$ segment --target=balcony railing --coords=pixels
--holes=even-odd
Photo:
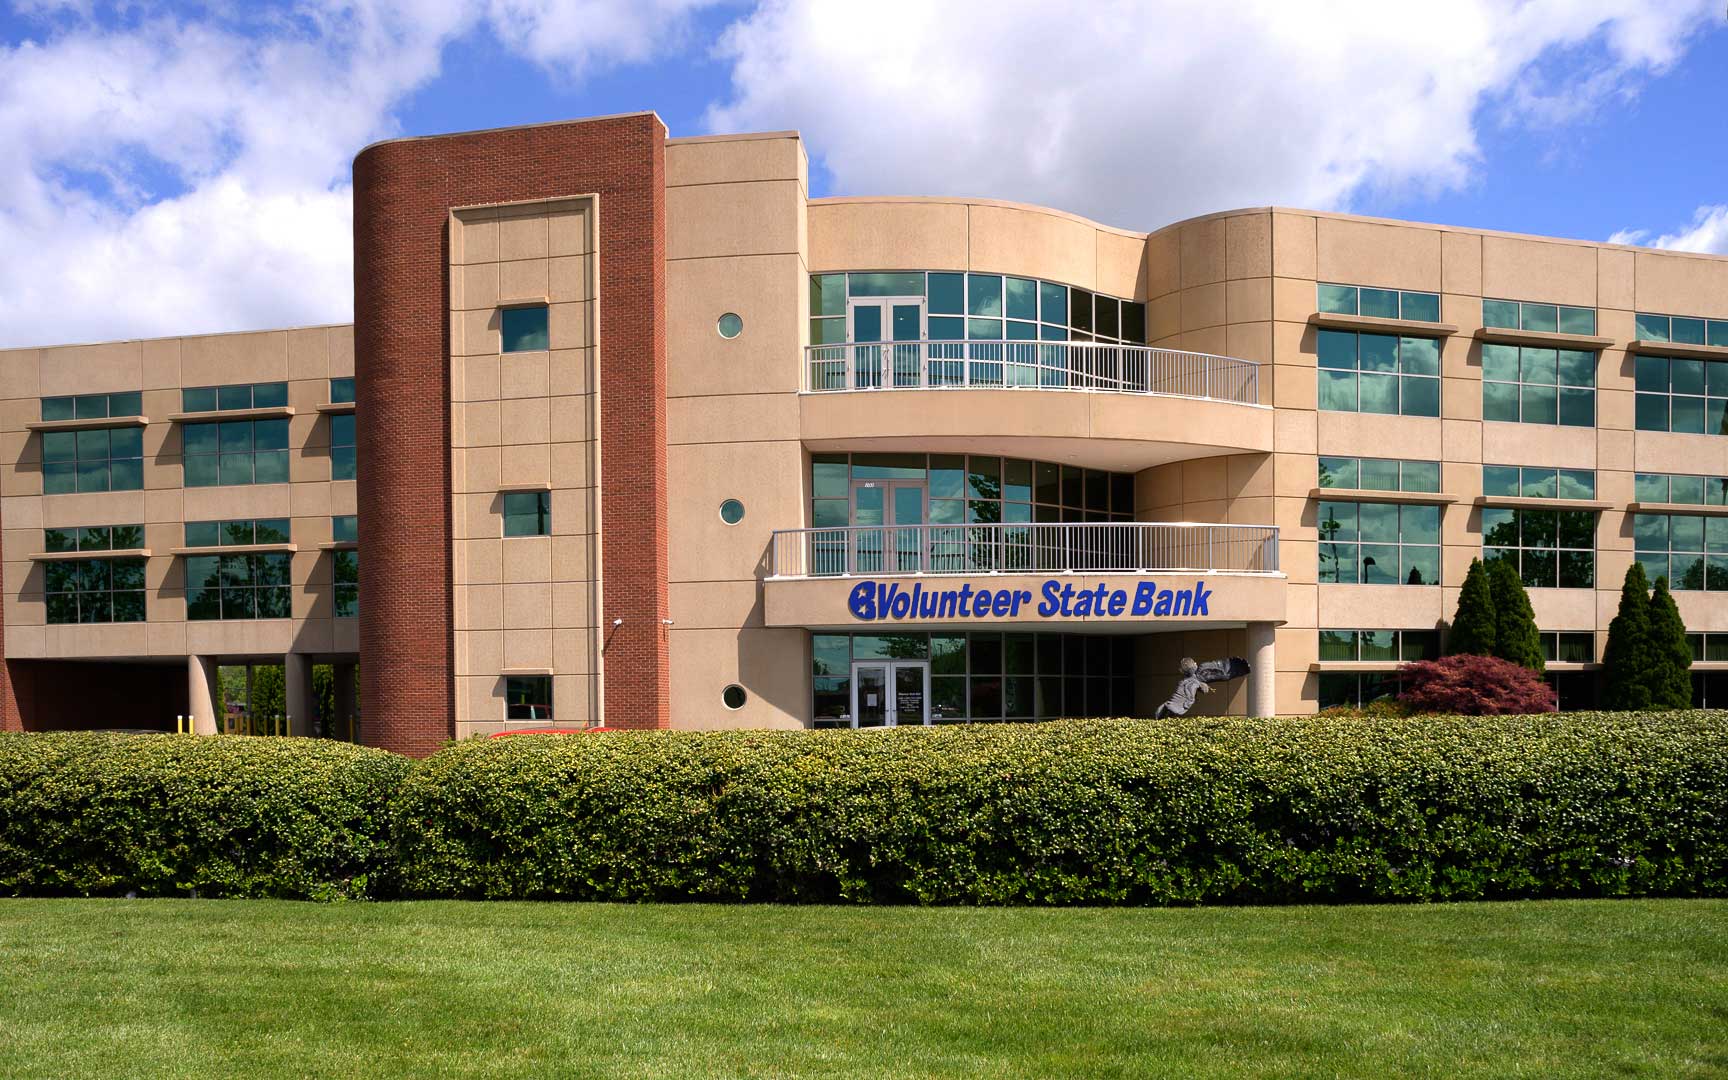
[[[1027,523],[825,528],[775,531],[769,553],[769,575],[778,579],[854,575],[896,576],[917,574],[1226,572],[1271,573],[1278,571],[1278,530],[1276,526],[1143,522],[1040,524]]]
[[[921,341],[913,342],[831,344],[806,347],[805,390],[809,392],[897,389],[967,388],[1014,389],[1085,389],[1132,393],[1159,394],[1251,404],[1258,404],[1258,363],[1229,357],[1141,346],[1075,342],[1010,341]]]

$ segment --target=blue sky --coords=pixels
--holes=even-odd
[[[0,346],[346,321],[350,294],[348,161],[369,140],[654,108],[675,135],[798,127],[809,141],[814,194],[966,194],[1048,204],[1129,228],[1150,229],[1198,212],[1273,203],[1563,236],[1728,252],[1728,29],[1716,0],[1453,0],[1431,3],[1338,0],[1324,8],[1263,0],[1099,0],[1061,12],[1030,0],[871,0],[224,0],[195,4],[140,0],[14,0],[0,13],[0,242],[11,254],[0,272]]]

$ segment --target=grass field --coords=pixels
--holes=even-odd
[[[11,1077],[976,1077],[1728,1077],[1728,901],[1557,902],[1444,906],[1163,910],[901,909],[403,903],[324,906],[277,902],[0,900],[0,1075]]]

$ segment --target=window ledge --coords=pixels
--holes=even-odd
[[[116,549],[93,551],[59,552],[48,552],[34,553],[29,557],[33,561],[82,561],[103,558],[149,557],[152,553],[150,549],[135,548],[133,549]]]
[[[1482,327],[1473,334],[1479,341],[1515,345],[1599,351],[1605,349],[1614,343],[1614,339],[1606,337],[1555,332],[1531,331],[1507,328]]]
[[[550,306],[551,301],[548,295],[528,295],[524,294],[500,298],[497,303],[498,308],[511,308],[541,306]]]
[[[1314,313],[1307,321],[1312,325],[1326,329],[1369,332],[1390,332],[1408,336],[1447,337],[1456,334],[1459,328],[1455,324],[1332,313]]]
[[[505,667],[500,673],[505,676],[551,676],[555,674],[554,669],[547,667]]]
[[[1459,502],[1459,496],[1449,493],[1390,491],[1375,489],[1316,488],[1308,492],[1311,499],[1338,501],[1412,504],[1425,505],[1444,505]]]
[[[147,417],[140,415],[116,417],[88,418],[53,421],[37,421],[26,424],[27,430],[44,432],[89,430],[101,428],[128,427],[146,427],[149,422]]]
[[[1628,507],[1628,511],[1636,513],[1669,514],[1703,516],[1728,516],[1728,506],[1715,505],[1633,502]]]
[[[1602,664],[1595,662],[1573,662],[1545,661],[1545,671],[1551,673],[1583,672],[1601,670]]]
[[[1397,672],[1404,664],[1414,661],[1316,661],[1309,664],[1308,670],[1323,673],[1360,673]]]
[[[168,418],[170,422],[177,423],[204,422],[218,422],[226,420],[248,420],[292,418],[295,414],[295,409],[291,406],[173,413]]]
[[[502,485],[498,489],[499,494],[534,492],[549,492],[553,489],[551,482],[542,482]]]
[[[1636,339],[1630,342],[1627,347],[1630,352],[1688,358],[1728,360],[1728,346],[1715,346]]]
[[[358,541],[331,541],[329,542],[323,542],[318,545],[320,550],[329,551],[350,551],[357,550],[359,546]]]
[[[278,544],[226,545],[187,547],[178,547],[170,549],[170,554],[178,556],[196,556],[255,553],[292,553],[298,551],[298,545],[292,543]]]
[[[1607,501],[1551,498],[1500,496],[1479,496],[1473,501],[1479,506],[1521,509],[1606,510],[1614,508],[1615,504]]]
[[[317,404],[316,409],[319,413],[328,414],[353,414],[356,410],[356,402],[326,402]]]

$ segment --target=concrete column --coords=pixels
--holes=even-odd
[[[359,736],[356,727],[356,672],[354,663],[334,664],[332,671],[334,687],[334,717],[329,735],[345,739]]]
[[[217,696],[219,692],[215,659],[211,657],[192,655],[187,657],[188,671],[188,696],[193,732],[198,735],[214,735],[219,733],[218,722],[220,707]]]
[[[1271,717],[1276,711],[1275,686],[1275,658],[1274,654],[1275,626],[1269,622],[1251,622],[1247,624],[1248,646],[1248,661],[1251,669],[1248,687],[1248,715],[1252,717]]]
[[[298,737],[311,737],[312,731],[311,698],[311,666],[306,655],[289,651],[283,658],[283,668],[285,691],[285,707],[288,718],[287,734]]]

